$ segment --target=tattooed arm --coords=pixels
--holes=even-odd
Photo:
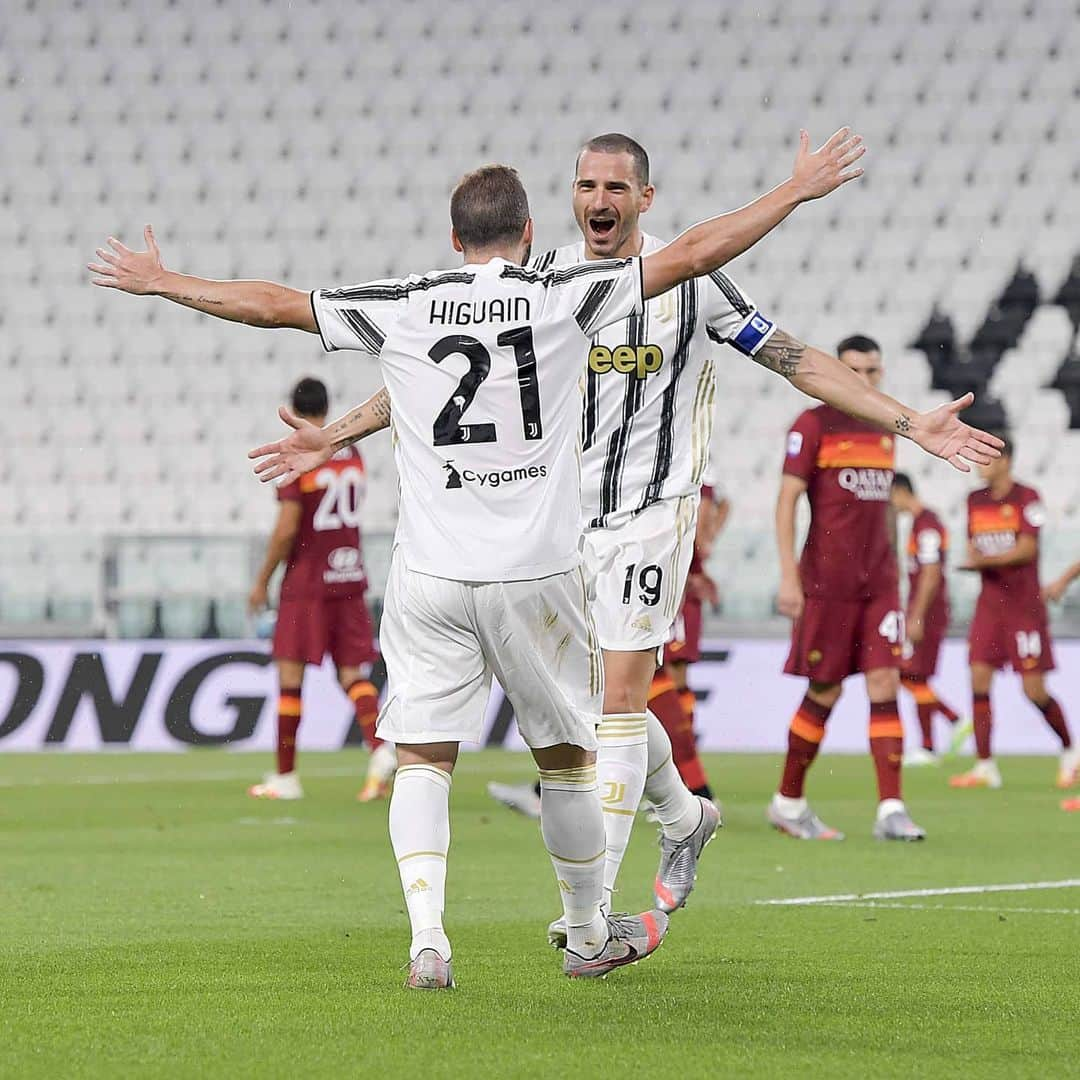
[[[338,420],[330,423],[323,430],[330,436],[333,453],[389,426],[391,419],[391,404],[388,392],[384,386],[373,396]]]
[[[391,417],[390,397],[386,389],[382,387],[376,394],[338,420],[322,428],[301,417],[296,416],[284,407],[279,408],[279,416],[293,431],[283,439],[256,448],[248,452],[249,459],[258,459],[253,470],[263,483],[280,479],[285,485],[325,463],[338,451],[389,425]]]
[[[786,378],[801,391],[886,431],[911,439],[929,453],[947,460],[960,471],[970,472],[970,463],[986,464],[999,454],[1002,443],[1000,439],[965,424],[956,415],[974,401],[972,393],[926,413],[920,413],[876,389],[833,356],[805,344],[778,328],[753,357],[757,362]]]
[[[147,225],[143,231],[148,250],[138,252],[130,250],[112,236],[107,240],[112,250],[97,248],[98,263],[88,263],[88,268],[94,275],[93,284],[138,295],[156,295],[192,309],[224,319],[265,328],[292,328],[318,333],[309,293],[266,281],[252,280],[216,281],[165,270],[151,226]]]

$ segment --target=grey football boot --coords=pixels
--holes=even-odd
[[[654,883],[654,897],[657,909],[666,913],[672,912],[684,906],[695,884],[699,859],[704,848],[714,837],[722,823],[719,810],[710,800],[702,796],[695,796],[701,809],[701,822],[687,838],[676,841],[661,834],[660,841],[661,855]]]
[[[843,833],[826,825],[808,806],[797,817],[790,817],[783,814],[777,809],[774,803],[770,802],[766,812],[767,821],[777,829],[795,838],[803,840],[844,840]]]
[[[876,820],[873,829],[874,839],[904,841],[910,842],[923,840],[927,837],[925,830],[915,824],[905,808],[901,807],[890,812]]]
[[[445,959],[434,949],[424,949],[410,962],[408,975],[404,984],[405,988],[424,990],[437,990],[454,988],[455,984],[453,976],[451,961]]]
[[[655,951],[663,941],[668,929],[669,918],[663,911],[650,911],[638,915],[614,914],[607,917],[609,936],[607,943],[596,957],[586,958],[566,949],[564,953],[563,968],[564,974],[572,978],[603,978],[619,967],[635,964]]]

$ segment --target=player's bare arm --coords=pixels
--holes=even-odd
[[[961,472],[969,472],[971,464],[985,464],[999,456],[1003,443],[997,437],[963,423],[957,415],[975,400],[971,393],[926,413],[920,413],[876,389],[836,358],[802,342],[778,328],[753,358],[763,366],[782,375],[803,392],[884,430],[912,440],[929,453],[946,460]]]
[[[1006,552],[995,555],[982,554],[974,544],[969,544],[968,557],[964,565],[959,569],[976,571],[1023,565],[1033,562],[1038,558],[1038,542],[1034,536],[1025,533],[1019,535],[1013,548]]]
[[[1045,587],[1044,596],[1048,601],[1055,602],[1060,601],[1074,580],[1080,577],[1080,560],[1064,571],[1060,576]]]
[[[795,549],[796,539],[796,510],[799,499],[807,489],[807,483],[799,477],[785,474],[781,477],[781,484],[776,507],[775,527],[781,574],[777,602],[779,613],[796,620],[802,613],[804,605],[804,596]]]
[[[390,395],[384,387],[371,397],[339,419],[320,427],[282,407],[278,411],[283,422],[293,429],[292,433],[281,440],[249,450],[248,458],[258,460],[253,470],[263,483],[275,480],[288,483],[323,464],[345,447],[389,426],[391,415]]]
[[[711,273],[751,247],[786,218],[801,203],[823,197],[842,185],[862,175],[863,168],[852,168],[865,152],[861,136],[854,135],[845,127],[836,132],[818,151],[809,152],[809,135],[802,130],[794,169],[789,179],[745,207],[698,224],[687,230],[661,250],[643,258],[644,295],[647,299],[660,295],[685,280]]]
[[[919,644],[923,639],[925,627],[925,616],[943,580],[943,572],[939,562],[921,565],[916,589],[912,598],[907,620],[907,637],[912,644]]]
[[[280,504],[278,517],[269,541],[266,554],[249,595],[248,608],[252,614],[267,607],[269,584],[278,565],[287,560],[290,554],[301,523],[302,505],[298,500],[287,500]]]
[[[217,281],[174,272],[165,269],[151,226],[144,228],[146,251],[133,251],[113,236],[108,238],[109,249],[101,247],[96,250],[99,261],[86,264],[93,274],[92,283],[100,287],[117,289],[134,295],[158,296],[189,308],[227,320],[265,328],[293,328],[316,334],[318,329],[311,306],[309,293],[271,282],[258,280]]]

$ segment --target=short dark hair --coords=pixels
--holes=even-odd
[[[837,356],[846,351],[856,351],[862,353],[881,352],[880,345],[872,338],[863,334],[855,334],[841,340],[837,346]]]
[[[485,249],[498,244],[519,240],[530,216],[527,194],[516,170],[508,166],[495,164],[484,166],[463,176],[451,195],[450,212],[452,225],[462,246],[467,250]]]
[[[1007,457],[1011,459],[1014,455],[1014,441],[1010,432],[1003,430],[993,432],[1004,444],[1000,452],[1002,457]]]
[[[327,388],[321,380],[313,377],[304,377],[299,380],[294,387],[291,394],[291,399],[293,410],[296,414],[306,418],[323,416],[327,414],[329,406]]]
[[[607,133],[589,139],[580,149],[575,164],[575,174],[582,155],[586,152],[613,153],[628,153],[633,160],[635,173],[641,186],[646,187],[650,181],[650,165],[647,152],[637,141],[623,134],[617,133]]]
[[[892,487],[905,491],[909,494],[914,495],[914,487],[909,475],[902,472],[895,472],[893,478],[892,483]]]

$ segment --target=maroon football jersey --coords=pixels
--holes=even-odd
[[[297,481],[278,489],[278,500],[295,500],[301,502],[302,514],[299,530],[288,559],[281,594],[283,600],[317,593],[328,598],[354,595],[365,591],[366,581],[361,551],[360,518],[366,484],[364,465],[359,451],[351,445],[343,449],[321,467],[305,474]]]
[[[908,598],[909,611],[917,589],[919,578],[925,566],[940,565],[942,572],[942,579],[925,615],[924,623],[928,627],[946,626],[949,618],[948,594],[944,576],[945,558],[948,548],[948,532],[934,511],[924,508],[913,520],[907,548],[907,565],[909,589]]]
[[[806,481],[812,520],[799,565],[804,592],[808,596],[844,600],[867,600],[898,589],[898,569],[890,538],[887,513],[894,465],[894,438],[826,404],[803,412],[789,431],[783,472]]]
[[[1032,535],[1038,544],[1039,531],[1045,520],[1045,512],[1036,489],[1016,483],[1002,499],[995,499],[988,488],[973,491],[968,497],[968,532],[970,540],[982,555],[1000,555],[1012,551],[1021,535]],[[1016,609],[1038,610],[1043,608],[1039,583],[1038,558],[1021,565],[991,568],[981,571],[983,593],[994,596],[998,602]]]

